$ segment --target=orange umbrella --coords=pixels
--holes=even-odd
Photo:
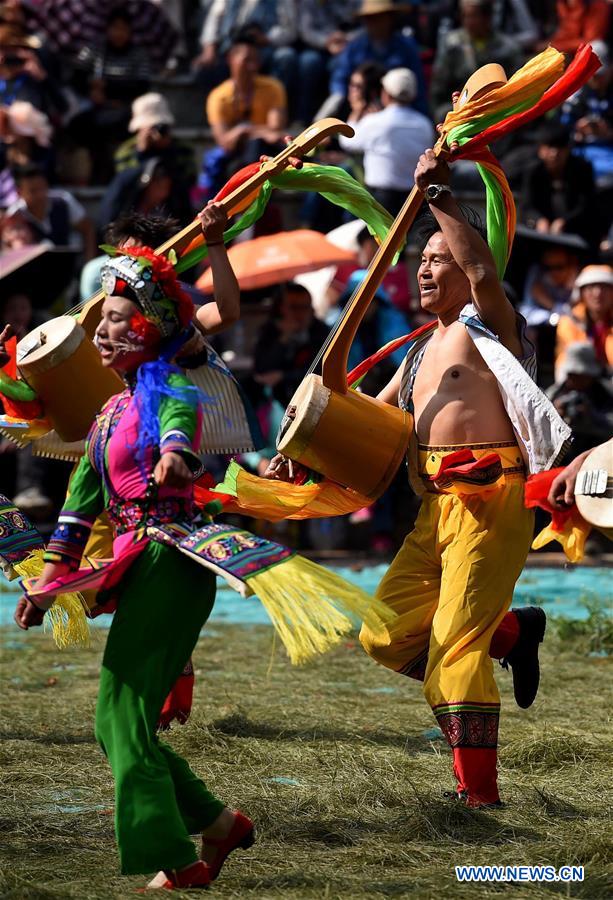
[[[235,244],[228,251],[230,261],[241,289],[250,290],[290,280],[297,274],[347,262],[355,262],[356,258],[355,254],[334,245],[318,232],[306,229],[301,229],[289,232],[283,232]],[[203,293],[213,293],[213,288],[211,271],[209,267],[199,278],[196,285]]]

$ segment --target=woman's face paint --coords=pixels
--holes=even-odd
[[[118,296],[107,296],[103,302],[101,320],[96,330],[95,343],[100,353],[103,365],[121,372],[133,372],[143,363],[156,358],[161,336],[155,326],[144,317],[132,301]]]

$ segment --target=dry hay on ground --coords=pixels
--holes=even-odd
[[[501,789],[508,806],[498,811],[472,811],[442,800],[441,791],[452,787],[450,756],[416,684],[372,664],[353,640],[306,668],[294,669],[277,649],[271,665],[271,630],[215,625],[205,631],[194,656],[197,674],[194,713],[186,728],[174,728],[168,738],[223,799],[254,817],[260,834],[253,850],[233,856],[210,896],[244,898],[374,898],[403,897],[516,898],[581,897],[593,900],[612,896],[610,804],[611,737],[606,719],[607,659],[587,656],[580,641],[563,644],[549,633],[541,693],[533,708],[525,713],[513,704],[508,673],[497,675],[503,697],[500,765]],[[119,877],[113,835],[111,776],[92,735],[101,640],[90,650],[56,651],[47,635],[3,629],[0,766],[1,898],[36,900],[131,898],[144,879]],[[457,884],[454,864],[584,864],[587,880],[575,885]]]

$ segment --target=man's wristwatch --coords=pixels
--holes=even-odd
[[[430,184],[426,189],[424,193],[428,202],[430,202],[438,199],[442,194],[446,192],[452,194],[451,187],[447,184]]]

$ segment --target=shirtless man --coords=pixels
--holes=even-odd
[[[365,650],[380,664],[424,682],[424,693],[453,752],[457,789],[452,795],[475,807],[500,804],[497,782],[497,736],[500,704],[491,658],[505,658],[512,665],[516,698],[521,706],[531,705],[538,685],[538,645],[545,631],[545,614],[536,609],[507,612],[532,539],[533,519],[522,500],[525,474],[555,465],[570,432],[533,381],[536,371],[534,352],[498,279],[494,260],[482,236],[464,219],[450,191],[448,164],[427,149],[416,167],[415,183],[425,194],[434,217],[417,276],[423,309],[437,317],[437,327],[411,345],[404,363],[378,399],[406,408],[414,415],[415,429],[408,454],[411,485],[423,498],[418,518],[376,592],[399,616],[391,625],[376,633],[363,626],[360,638]]]

